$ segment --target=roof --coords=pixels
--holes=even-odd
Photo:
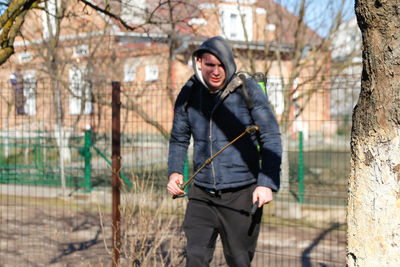
[[[189,36],[191,44],[199,44],[207,38],[212,36],[203,35],[200,33],[195,33],[190,25],[191,20],[195,19],[199,19],[204,16],[203,11],[200,7],[215,5],[216,1],[205,0],[167,1],[162,4],[156,0],[147,0],[139,7],[135,7],[136,13],[131,13],[131,17],[136,19],[136,23],[130,23],[129,25],[135,28],[135,31],[131,31],[124,27],[120,21],[113,19],[115,26],[114,34],[121,37],[125,36],[131,38],[149,38],[153,41],[166,42],[174,36]],[[321,42],[322,38],[314,31],[305,25],[298,32],[298,17],[289,11],[283,6],[273,0],[243,0],[243,2],[247,2],[258,8],[267,10],[267,25],[273,27],[276,33],[271,43],[271,48],[280,46],[280,49],[291,49],[295,42],[295,38],[296,34],[302,38],[305,43],[304,45],[312,46]],[[260,42],[251,42],[249,46],[253,49],[264,49],[264,44]],[[246,42],[237,41],[232,43],[238,47],[245,47]],[[216,3],[234,3],[234,1],[225,0]],[[146,17],[142,19],[139,24],[137,18],[141,16]]]
[[[298,23],[299,18],[294,14],[290,12],[287,8],[281,5],[273,0],[257,0],[256,5],[258,7],[266,9],[268,13],[267,20],[269,24],[275,25],[277,34],[275,36],[280,39],[275,41],[277,42],[287,44],[293,44],[295,41],[296,32],[299,28]],[[307,40],[304,40],[310,45],[317,44],[321,42],[322,38],[316,32],[306,25],[305,24],[303,29],[307,32],[299,32],[299,36],[307,36]]]

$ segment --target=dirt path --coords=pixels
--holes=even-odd
[[[84,210],[73,205],[65,206],[65,203],[58,203],[56,199],[48,199],[44,202],[37,200],[28,203],[24,200],[2,196],[0,200],[0,267],[34,266],[111,266],[111,257],[106,245],[110,248],[111,238],[110,215],[105,216],[103,222],[105,226],[102,228],[99,215],[95,207],[91,206]],[[345,266],[345,232],[339,229],[339,225],[333,224],[327,227],[290,227],[271,223],[263,226],[259,240],[256,254],[252,266],[299,266],[303,267],[318,266]],[[220,244],[215,253],[212,266],[226,266],[221,249]],[[121,266],[131,266],[122,255]]]

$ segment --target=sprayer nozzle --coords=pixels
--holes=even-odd
[[[260,128],[259,127],[255,125],[254,125],[247,127],[246,132],[248,133],[256,131]]]

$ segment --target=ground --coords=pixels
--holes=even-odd
[[[1,196],[0,201],[0,267],[31,266],[111,266],[111,229],[110,225],[111,215],[106,212],[100,217],[97,206],[81,206],[72,204],[66,205],[66,202],[55,199],[37,199],[27,201],[27,199],[7,196]],[[294,222],[290,225],[280,220],[267,220],[262,229],[255,257],[252,266],[345,266],[345,233],[339,224],[335,223],[328,224],[321,222],[307,227],[303,222],[296,226]],[[212,266],[226,266],[219,245],[215,253]],[[121,266],[140,266],[129,264],[125,256],[121,254]],[[177,251],[183,252],[182,243],[178,246]],[[320,216],[322,215],[308,213],[304,216]],[[184,262],[174,266],[184,266]]]

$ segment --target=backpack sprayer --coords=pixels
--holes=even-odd
[[[244,132],[243,132],[238,136],[222,148],[216,153],[205,161],[201,167],[184,183],[182,184],[178,184],[178,187],[183,190],[184,190],[186,186],[192,182],[192,181],[200,171],[212,162],[212,160],[225,150],[227,148],[237,141],[239,139],[245,135],[245,134],[254,132],[258,130],[258,126],[253,125],[248,127],[247,127]],[[252,216],[255,212],[258,206],[258,201],[256,201],[253,205],[250,213]],[[184,195],[174,195],[172,198],[174,199],[182,197],[183,197],[187,194],[182,194]]]

